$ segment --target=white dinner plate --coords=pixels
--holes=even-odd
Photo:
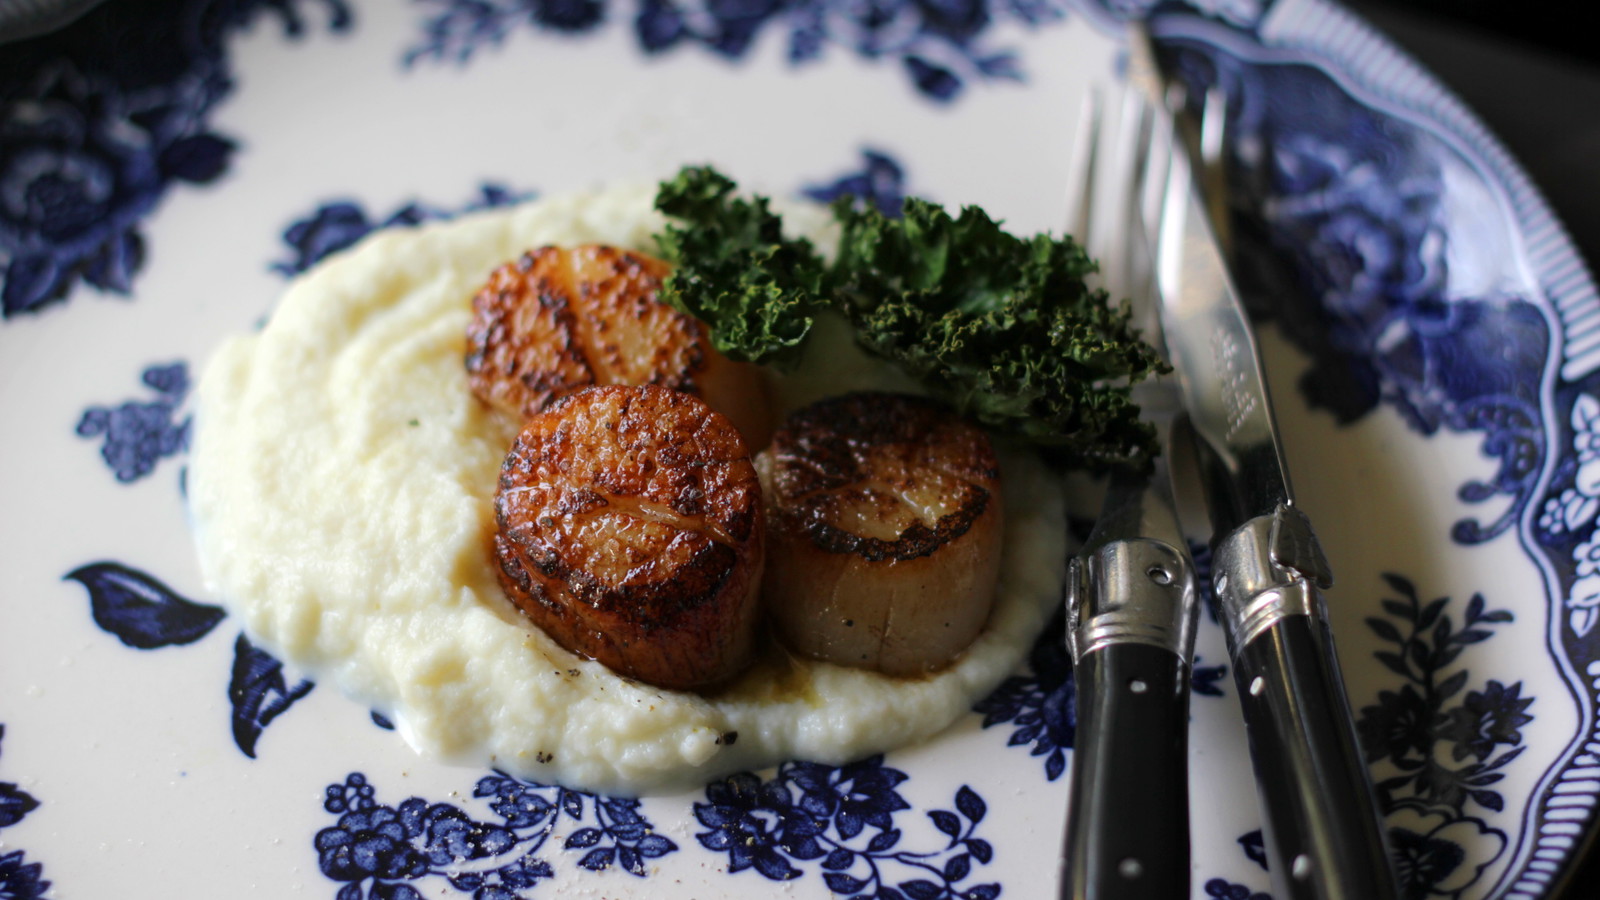
[[[1025,233],[1059,227],[1077,98],[1090,84],[1115,82],[1124,55],[1119,21],[1149,12],[1164,55],[1188,80],[1226,88],[1241,279],[1258,314],[1296,490],[1319,529],[1339,582],[1329,595],[1352,699],[1410,897],[1547,897],[1591,831],[1600,773],[1595,704],[1600,674],[1600,305],[1588,274],[1515,163],[1458,102],[1359,21],[1324,0],[1079,0],[635,0],[348,0],[121,0],[51,37],[0,48],[0,899],[298,896],[311,898],[728,897],[1027,898],[1053,896],[1072,751],[1071,679],[1058,620],[1014,677],[936,740],[840,768],[795,763],[714,782],[686,795],[608,798],[421,759],[371,711],[262,652],[200,583],[182,496],[193,384],[214,344],[268,316],[288,277],[372,231],[617,181],[665,177],[683,163],[712,161],[748,185],[782,197],[917,194],[948,204],[977,203]],[[1219,627],[1202,616],[1192,713],[1195,897],[1259,898],[1269,884],[1233,682]]]

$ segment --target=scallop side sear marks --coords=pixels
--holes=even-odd
[[[659,387],[611,385],[587,389],[569,396],[529,419],[503,464],[496,499],[495,551],[502,585],[514,602],[537,624],[569,650],[595,658],[622,674],[666,688],[694,688],[725,680],[749,663],[757,614],[757,592],[764,555],[764,517],[759,483],[742,437],[724,417],[693,396]]]

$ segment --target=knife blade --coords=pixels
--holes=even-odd
[[[1385,835],[1338,666],[1323,591],[1332,584],[1331,571],[1307,516],[1295,503],[1253,334],[1209,219],[1208,206],[1192,168],[1199,164],[1192,141],[1176,140],[1154,240],[1162,326],[1193,431],[1213,537],[1213,585],[1233,662],[1265,824],[1266,849],[1275,893],[1279,898],[1387,900],[1398,896]],[[1199,135],[1185,108],[1172,106],[1146,28],[1132,28],[1129,72],[1161,114],[1173,117],[1178,135]]]

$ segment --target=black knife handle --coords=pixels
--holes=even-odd
[[[1063,896],[1079,900],[1186,900],[1190,894],[1190,863],[1187,737],[1188,725],[1188,666],[1170,649],[1141,643],[1120,643],[1104,646],[1084,655],[1076,665],[1077,726],[1062,878]]]
[[[1282,617],[1234,652],[1233,660],[1259,792],[1266,819],[1264,834],[1275,897],[1281,900],[1392,900],[1399,897],[1369,774],[1358,745],[1329,630],[1323,619],[1306,614]]]

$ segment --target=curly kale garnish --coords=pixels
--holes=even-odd
[[[735,196],[736,184],[710,168],[685,168],[674,181],[662,184],[655,208],[686,224],[682,227],[670,224],[656,237],[663,257],[675,266],[663,289],[664,300],[709,324],[713,345],[731,358],[786,366],[795,362],[813,323],[813,314],[823,306],[824,263],[808,240],[783,238],[780,218],[769,211],[766,197],[756,197],[748,201]]]
[[[976,207],[965,207],[956,218],[926,200],[907,199],[900,219],[842,197],[832,209],[843,230],[836,259],[829,265],[804,239],[788,239],[764,198],[739,199],[733,182],[710,168],[686,168],[657,194],[657,208],[674,220],[658,238],[663,255],[676,266],[663,291],[666,300],[707,322],[718,349],[734,358],[783,366],[796,360],[818,312],[834,311],[849,319],[863,348],[901,367],[961,412],[999,431],[1030,439],[1062,462],[1096,468],[1145,459],[1153,452],[1153,435],[1129,397],[1129,386],[1165,366],[1131,328],[1128,309],[1084,281],[1096,266],[1071,237],[1016,238]]]

